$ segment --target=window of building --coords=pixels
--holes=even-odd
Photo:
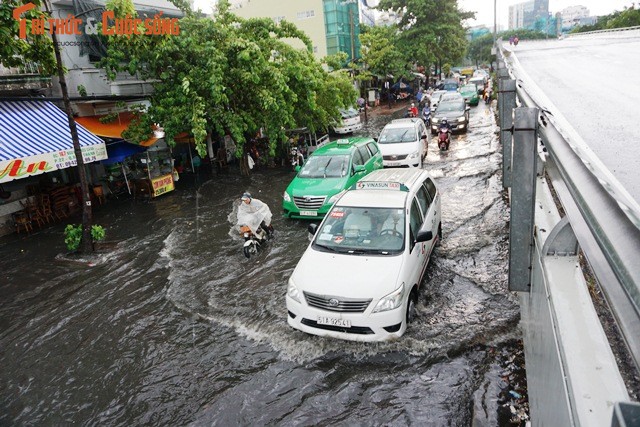
[[[308,10],[306,11],[298,12],[297,15],[297,19],[299,20],[311,18],[315,16],[315,11],[313,10]]]
[[[285,19],[285,16],[277,16],[272,18],[275,23],[278,24],[283,20]]]

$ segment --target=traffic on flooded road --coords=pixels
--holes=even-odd
[[[108,425],[169,424],[178,425],[257,425],[362,424],[470,425],[473,419],[487,425],[499,425],[498,395],[505,384],[502,355],[517,351],[519,311],[516,297],[507,291],[508,215],[500,184],[501,158],[492,106],[481,103],[470,110],[468,133],[452,135],[448,151],[437,150],[437,137],[428,137],[428,151],[422,166],[437,183],[441,203],[442,239],[433,251],[416,296],[413,321],[402,337],[386,342],[362,343],[306,334],[288,326],[285,296],[289,279],[309,243],[308,220],[282,216],[283,193],[295,175],[290,167],[255,169],[248,178],[235,173],[183,175],[179,189],[153,201],[119,200],[95,211],[95,222],[105,225],[113,247],[95,260],[71,262],[64,257],[62,226],[46,228],[25,239],[14,234],[0,240],[3,303],[0,307],[2,381],[5,385],[0,424],[39,424],[96,423]],[[235,228],[240,198],[245,191],[270,206],[272,213],[273,239],[248,259],[240,251],[244,240]],[[354,136],[376,137],[395,114],[372,116]]]

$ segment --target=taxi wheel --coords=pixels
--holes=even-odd
[[[439,245],[442,239],[442,228],[441,224],[439,224],[438,229],[438,243]]]
[[[415,318],[416,312],[415,305],[417,301],[417,294],[415,290],[413,290],[410,295],[407,303],[406,320],[407,325],[411,323],[412,323]]]

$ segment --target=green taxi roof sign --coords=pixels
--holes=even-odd
[[[365,189],[374,190],[382,190],[403,191],[408,192],[409,190],[407,186],[398,182],[374,181],[364,181],[355,183],[352,189],[359,190]]]

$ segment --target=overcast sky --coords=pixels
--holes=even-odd
[[[549,0],[549,10],[554,14],[569,6],[581,5],[588,8],[592,16],[597,16],[609,14],[615,10],[622,10],[625,6],[629,7],[633,2],[630,0]],[[476,11],[476,21],[468,21],[469,26],[484,24],[492,29],[494,18],[494,0],[458,0],[461,9],[468,11]],[[523,2],[523,0],[496,0],[497,6],[497,20],[498,26],[507,29],[508,25],[508,6]]]
[[[629,7],[633,2],[630,0],[549,0],[549,8],[552,13],[558,12],[569,6],[582,5],[588,8],[592,16],[597,16],[609,14],[615,10],[622,10],[625,6]],[[464,10],[477,12],[475,21],[469,21],[468,25],[472,26],[481,24],[485,24],[492,29],[494,18],[494,0],[458,0],[458,4]],[[497,24],[506,30],[508,26],[508,6],[522,2],[525,0],[495,0],[497,4]],[[212,8],[211,5],[215,3],[215,0],[194,0],[194,7],[202,9],[205,12],[211,13]],[[370,0],[368,4],[375,4],[376,1]],[[636,3],[640,3],[640,0],[636,0]],[[255,0],[258,1],[267,1],[265,0]]]

